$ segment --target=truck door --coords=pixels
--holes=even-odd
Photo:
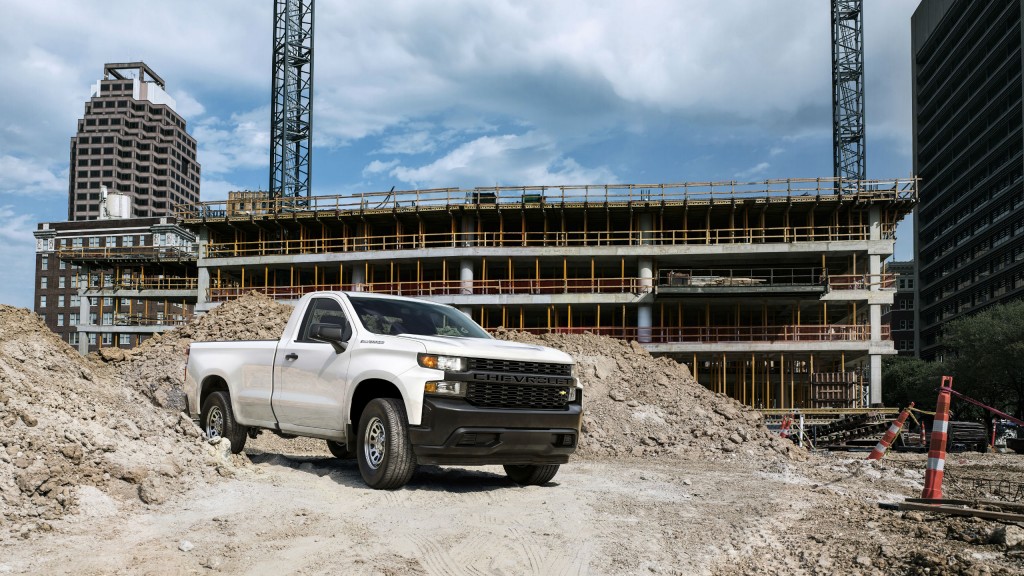
[[[338,301],[331,297],[311,299],[297,334],[285,334],[276,352],[272,407],[281,429],[311,432],[320,431],[341,431],[345,429],[344,397],[348,386],[347,376],[351,355],[347,350],[338,354],[330,343],[314,340],[312,335],[317,324],[330,324],[345,326],[348,321]]]

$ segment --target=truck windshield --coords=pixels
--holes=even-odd
[[[465,314],[454,308],[448,306],[419,301],[359,297],[350,295],[349,298],[362,325],[372,333],[387,335],[407,334],[433,336],[447,336],[473,338],[491,338],[484,330]]]

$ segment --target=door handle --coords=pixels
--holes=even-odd
[[[289,353],[285,355],[285,359],[288,360],[296,360],[299,356],[295,353]]]

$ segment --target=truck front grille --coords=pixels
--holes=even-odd
[[[469,382],[466,398],[469,403],[475,406],[489,408],[518,409],[563,410],[568,407],[570,388],[566,386],[543,386],[493,383],[481,382]]]
[[[468,358],[468,371],[528,374],[539,374],[557,376],[571,376],[572,364],[547,363],[478,358]]]

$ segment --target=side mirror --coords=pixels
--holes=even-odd
[[[311,332],[311,338],[317,340],[323,341],[331,344],[337,354],[344,352],[347,348],[348,343],[352,336],[352,330],[350,325],[346,322],[342,327],[336,324],[326,324],[320,323],[313,326]]]

